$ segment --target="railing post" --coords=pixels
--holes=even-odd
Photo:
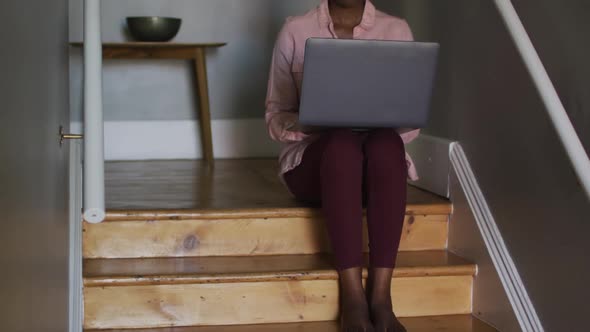
[[[102,99],[102,44],[101,39],[100,0],[85,0],[84,5],[84,134],[85,138],[84,153],[84,219],[89,222],[94,223],[102,222],[105,218],[104,145],[103,110]]]

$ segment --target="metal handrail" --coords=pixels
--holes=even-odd
[[[504,21],[528,70],[539,93],[551,120],[563,145],[588,198],[590,198],[590,160],[572,124],[553,84],[544,66],[513,5],[510,0],[494,0]]]
[[[102,56],[100,0],[85,0],[84,5],[84,133],[85,137],[84,152],[84,219],[89,222],[94,223],[102,222],[106,217],[105,208],[104,153],[104,134],[102,92]]]

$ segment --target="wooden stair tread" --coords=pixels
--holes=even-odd
[[[107,220],[128,220],[139,216],[152,219],[167,218],[192,218],[196,217],[231,218],[241,215],[258,216],[284,214],[306,215],[318,213],[293,199],[277,176],[278,171],[276,159],[242,159],[240,160],[217,160],[212,168],[201,160],[172,160],[150,161],[110,162],[105,165]],[[419,189],[408,186],[408,214],[448,214],[451,210],[451,205],[446,199]]]
[[[222,332],[269,332],[273,331],[290,332],[339,332],[338,325],[335,321],[328,321],[324,322],[316,322],[273,324],[245,325],[223,326],[176,327],[166,328],[144,329],[135,329],[131,330],[125,329],[110,330],[110,332]],[[415,317],[407,318],[400,318],[400,320],[408,330],[408,332],[497,332],[496,329],[479,320],[471,315],[447,315],[445,316]],[[99,332],[99,330],[85,330],[85,332]]]
[[[131,259],[88,259],[84,261],[84,282],[86,287],[126,285],[174,284],[245,282],[295,280],[314,280],[337,279],[337,273],[332,267],[330,256],[325,254],[308,255],[247,256],[237,257],[198,257]],[[416,252],[402,252],[398,254],[397,266],[394,273],[396,277],[475,275],[476,266],[466,260],[446,251],[418,251]],[[369,256],[365,255],[366,262]]]

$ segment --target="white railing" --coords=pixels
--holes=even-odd
[[[102,96],[102,52],[100,10],[100,0],[85,0],[84,5],[84,134],[85,138],[84,153],[84,219],[89,222],[94,223],[102,222],[105,218],[104,145],[103,113]]]
[[[590,198],[590,160],[572,124],[551,80],[538,55],[515,9],[510,0],[494,0],[512,37],[537,88],[549,115],[577,174],[582,186],[586,193],[588,198]]]

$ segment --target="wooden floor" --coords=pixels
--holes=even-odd
[[[248,325],[238,326],[222,326],[200,327],[144,329],[124,330],[110,330],[110,332],[223,332],[304,332],[339,332],[338,325],[336,322],[308,322],[306,323],[274,324]],[[400,320],[409,332],[497,332],[497,330],[470,315],[451,315],[447,316],[441,316],[402,318]],[[86,330],[86,332],[98,332],[98,330]]]
[[[200,160],[152,161],[110,162],[106,164],[106,205],[108,210],[167,210],[190,209],[209,210],[301,207],[302,204],[294,200],[277,176],[278,172],[277,160],[257,159],[245,160],[217,160],[212,168]],[[449,205],[448,201],[440,197],[413,187],[408,188],[408,204]]]

